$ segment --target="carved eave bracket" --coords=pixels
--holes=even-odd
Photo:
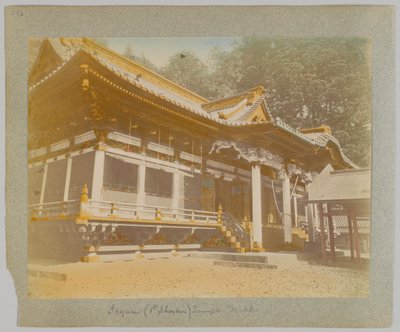
[[[214,153],[219,154],[222,150],[233,149],[237,152],[237,158],[242,159],[246,161],[251,164],[256,163],[270,167],[279,171],[284,167],[283,160],[280,156],[276,155],[265,149],[258,147],[251,147],[244,144],[231,141],[226,141],[220,140],[214,142],[209,153],[210,154]]]
[[[315,177],[316,177],[318,173],[309,171],[305,171],[304,169],[297,165],[293,163],[289,163],[286,167],[289,177],[296,176],[298,176],[304,183],[308,183],[312,182]]]
[[[284,159],[281,157],[263,148],[257,147],[252,147],[245,144],[232,141],[219,140],[214,142],[209,153],[210,154],[214,153],[217,154],[224,150],[232,149],[237,152],[237,159],[242,159],[251,164],[257,164],[267,166],[273,168],[276,172],[278,178],[282,180],[285,176],[294,177],[298,177],[305,183],[310,183],[319,173],[308,171],[293,163],[285,164]]]
[[[95,128],[94,131],[96,138],[98,142],[96,146],[96,149],[99,150],[106,150],[107,146],[107,142],[108,136],[111,131],[110,129],[105,129]]]

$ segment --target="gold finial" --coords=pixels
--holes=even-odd
[[[85,203],[88,202],[88,188],[87,183],[85,183],[82,189],[80,201],[81,203]]]

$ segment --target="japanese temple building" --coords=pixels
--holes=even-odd
[[[210,101],[105,47],[85,38],[44,39],[29,76],[29,202],[31,209],[31,235],[34,242],[49,229],[58,229],[61,238],[81,233],[81,244],[91,240],[104,245],[110,238],[103,234],[112,234],[117,243],[143,249],[147,243],[173,244],[176,248],[196,243],[203,247],[219,234],[227,241],[230,247],[240,252],[268,249],[271,232],[277,229],[283,234],[282,243],[291,244],[298,227],[300,213],[296,201],[306,193],[308,184],[329,164],[336,170],[357,168],[344,154],[327,126],[309,129],[294,129],[279,119],[271,116],[265,98],[265,89],[261,86],[222,99]]]

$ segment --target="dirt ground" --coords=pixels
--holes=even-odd
[[[298,261],[287,255],[281,255],[275,254],[270,256],[269,262],[278,265],[278,269],[260,269],[236,267],[215,266],[213,259],[200,258],[181,255],[176,257],[168,256],[150,256],[143,258],[136,258],[130,261],[87,263],[68,263],[60,264],[38,263],[29,265],[29,297],[34,298],[181,298],[246,297],[364,297],[368,296],[368,270],[362,270],[314,265]]]

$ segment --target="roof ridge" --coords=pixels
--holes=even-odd
[[[168,87],[190,96],[192,100],[199,103],[200,105],[204,102],[208,102],[207,98],[204,97],[172,81],[158,73],[131,59],[109,48],[97,43],[91,39],[87,38],[84,38],[82,42],[90,47],[93,47],[99,51],[104,53],[105,56],[110,55],[110,54],[125,63],[129,66],[137,69],[147,76],[148,75],[152,80],[154,79],[159,81],[164,84]]]
[[[216,99],[202,104],[202,107],[206,107],[209,105],[220,102],[227,101],[227,100],[246,96],[246,97],[252,92],[257,92],[261,91],[261,95],[263,95],[266,93],[264,92],[265,88],[261,85],[258,85],[254,87],[249,89],[235,94],[230,96]]]
[[[263,97],[264,96],[260,96],[251,106],[239,119],[239,120],[246,121],[260,105],[262,103]]]

